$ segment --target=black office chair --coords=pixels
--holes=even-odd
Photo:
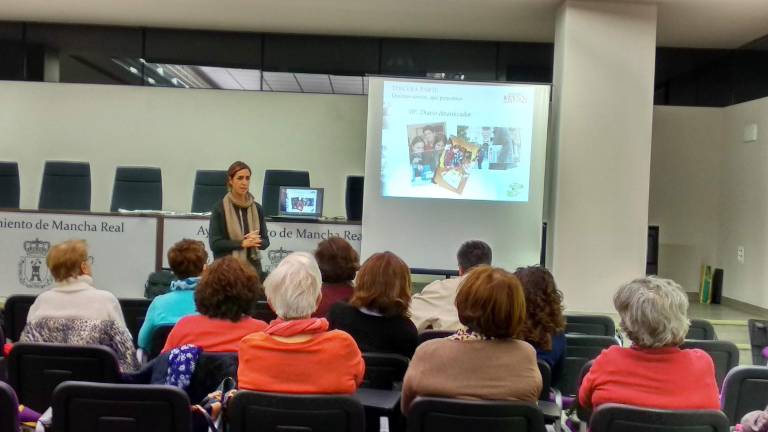
[[[0,381],[0,432],[19,432],[18,406],[18,401],[14,391],[9,385],[4,382]]]
[[[139,298],[135,299],[119,299],[119,301],[127,327],[132,336],[134,345],[135,347],[137,345],[138,335],[146,316],[147,311],[151,303],[151,300],[143,298]]]
[[[362,220],[363,208],[364,180],[364,176],[347,176],[346,183],[345,203],[347,219],[351,221],[358,221]]]
[[[418,397],[411,404],[408,416],[407,432],[459,432],[472,431],[495,432],[541,432],[545,431],[544,419],[540,410],[533,403],[525,402],[495,401],[478,401],[425,397]]]
[[[615,337],[616,333],[615,328],[615,323],[611,317],[603,315],[565,315],[566,323],[566,334],[577,334],[601,336],[610,336]]]
[[[685,339],[694,340],[717,340],[717,337],[714,328],[710,322],[706,320],[696,319],[691,319],[690,321],[691,323],[688,331],[686,335]]]
[[[4,319],[3,323],[6,337],[15,342],[18,341],[26,324],[29,310],[37,297],[33,295],[11,295],[6,301],[4,309]]]
[[[537,362],[539,371],[542,378],[542,388],[541,392],[539,396],[539,400],[548,401],[550,398],[552,383],[551,369],[548,364],[544,361],[539,359]]]
[[[46,161],[44,170],[38,209],[55,210],[90,211],[91,203],[91,175],[89,162]]]
[[[18,163],[14,162],[0,162],[0,208],[17,209],[20,207],[20,187]]]
[[[592,412],[591,408],[584,407],[576,401],[573,402],[576,406],[576,410],[578,419],[589,424],[591,418]],[[580,372],[577,381],[577,389],[579,389],[584,379],[591,369],[591,368],[595,360],[591,360],[585,363]]]
[[[186,394],[176,387],[161,385],[108,384],[74,381],[61,383],[54,391],[52,409],[53,413],[52,422],[56,432],[102,431],[169,432],[189,432],[191,428],[190,402]]]
[[[426,330],[418,334],[418,346],[425,342],[429,340],[447,337],[453,335],[456,331],[440,330]]]
[[[198,213],[210,212],[217,203],[228,193],[227,184],[227,170],[198,170],[196,173],[193,192],[191,212]]]
[[[266,170],[264,178],[261,204],[266,216],[274,216],[278,215],[279,205],[279,191],[281,186],[310,187],[310,177],[308,171],[274,170]]]
[[[719,388],[721,389],[726,375],[730,370],[739,365],[739,353],[738,349],[734,343],[729,341],[692,340],[687,340],[679,348],[684,349],[697,348],[705,351],[711,356],[714,363],[717,383]]]
[[[644,432],[648,431],[661,432],[729,432],[728,420],[722,412],[715,410],[678,410],[674,411],[664,410],[647,409],[617,404],[604,404],[594,411],[590,425],[590,432]]]
[[[73,380],[112,383],[118,382],[120,375],[118,361],[113,351],[106,347],[94,345],[87,346],[35,343],[16,343],[8,359],[8,368],[9,382],[15,390],[20,402],[41,413],[50,406],[53,391],[61,382]]]
[[[129,210],[162,210],[162,176],[160,168],[150,167],[117,167],[115,174],[110,211],[116,212],[120,209]]]
[[[273,312],[266,300],[259,300],[255,302],[253,307],[252,307],[250,315],[254,318],[268,323],[277,318],[277,316],[274,311]]]
[[[758,410],[763,410],[768,404],[768,367],[762,366],[737,366],[728,373],[724,381],[721,396],[721,407],[723,411],[729,419],[731,425],[736,425],[747,412]]]
[[[349,396],[333,395],[296,395],[264,393],[240,390],[230,401],[228,409],[229,432],[244,432],[248,431],[271,432],[293,431],[300,432],[363,432],[365,428],[365,416],[363,406],[357,401]]]
[[[174,327],[174,325],[163,325],[156,327],[152,334],[150,350],[147,354],[147,361],[151,360],[159,356],[163,349],[170,333]]]
[[[409,363],[409,358],[397,354],[383,353],[363,353],[363,357],[365,364],[365,371],[363,387],[387,390],[396,389],[400,387]]]
[[[749,337],[752,356],[752,364],[754,365],[765,366],[768,362],[768,360],[762,355],[762,351],[768,344],[768,320],[748,319],[748,325]]]
[[[575,396],[578,390],[578,380],[583,366],[589,361],[594,359],[605,349],[618,343],[615,337],[609,336],[576,335],[566,334],[566,356],[564,360],[562,375],[558,383],[557,387],[564,396]]]

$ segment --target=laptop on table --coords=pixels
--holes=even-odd
[[[278,217],[282,219],[311,220],[317,220],[322,217],[323,201],[323,188],[280,186],[279,197]]]

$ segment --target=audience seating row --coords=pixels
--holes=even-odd
[[[178,389],[168,386],[110,384],[70,381],[57,386],[52,396],[53,422],[58,431],[92,430],[95,424],[98,430],[190,431],[191,421],[188,396]],[[365,430],[365,409],[355,397],[320,395],[280,395],[240,390],[230,402],[227,413],[229,431],[261,430],[324,430],[360,432]],[[738,375],[748,372],[752,376],[760,376],[764,391],[767,384],[768,367],[742,367],[729,374],[727,390],[733,385],[736,390],[723,394],[723,411],[672,411],[645,409],[614,404],[603,405],[593,413],[589,426],[591,431],[617,431],[628,432],[650,430],[659,431],[699,430],[726,432],[750,409],[748,404],[759,399],[743,390],[748,380],[739,380]],[[407,422],[408,432],[483,430],[487,432],[506,431],[544,431],[544,417],[535,404],[520,402],[476,401],[420,397],[414,401]],[[11,388],[0,382],[0,432],[15,431],[17,426],[17,400]],[[742,410],[736,411],[729,408],[741,404]],[[733,394],[740,394],[739,400],[731,400]]]
[[[614,321],[611,317],[603,315],[570,315],[566,314],[566,334],[578,334],[615,337],[617,334]],[[709,321],[700,319],[691,319],[690,326],[685,339],[700,340],[718,340],[713,326]],[[768,338],[764,346],[768,345]]]
[[[40,210],[91,211],[91,171],[89,162],[46,161],[43,176],[38,205]],[[162,210],[162,176],[161,169],[156,167],[116,167],[110,210],[114,213],[120,209],[131,210]],[[195,178],[191,211],[197,213],[208,212],[227,192],[227,172],[219,170],[197,170]],[[278,215],[279,187],[285,186],[310,187],[309,171],[273,170],[266,170],[262,193],[262,203],[266,216]],[[20,185],[18,164],[14,162],[0,162],[0,208],[18,209],[20,205]],[[346,197],[347,220],[362,220],[363,176],[348,176],[346,182]]]
[[[34,295],[11,295],[6,301],[4,311],[3,327],[6,337],[12,341],[18,341],[26,324],[28,312],[37,297]],[[134,346],[137,342],[138,334],[144,320],[151,301],[147,299],[119,299],[121,307],[126,323],[126,325],[133,338]]]

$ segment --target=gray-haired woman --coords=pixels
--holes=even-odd
[[[633,344],[630,348],[614,347],[605,350],[596,358],[590,371],[585,377],[579,390],[579,402],[582,406],[595,408],[604,403],[618,403],[656,409],[719,409],[720,405],[713,362],[706,352],[696,349],[680,350],[679,345],[683,342],[689,326],[687,316],[688,300],[680,285],[669,279],[648,277],[634,280],[622,286],[615,294],[613,300],[621,319],[620,325]]]
[[[241,339],[239,354],[238,384],[241,389],[269,392],[303,394],[352,394],[362,382],[365,368],[359,348],[351,336],[341,330],[329,330],[329,322],[324,318],[311,318],[321,300],[321,272],[315,259],[310,253],[294,252],[282,260],[264,282],[267,300],[278,317],[262,332],[254,333]]]

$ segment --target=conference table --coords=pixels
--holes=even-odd
[[[46,256],[52,245],[70,239],[84,239],[88,243],[96,287],[111,291],[119,298],[143,298],[145,283],[149,274],[167,266],[167,252],[175,242],[185,238],[199,240],[205,244],[211,261],[213,256],[208,247],[208,233],[209,217],[205,215],[182,215],[163,212],[145,212],[107,213],[31,210],[1,210],[0,215],[0,297],[15,294],[37,294],[54,282],[46,267]],[[362,237],[361,222],[341,220],[298,220],[267,218],[266,223],[271,246],[262,252],[262,263],[265,271],[270,271],[287,255],[295,251],[313,251],[321,240],[334,236],[345,238],[359,253]]]

